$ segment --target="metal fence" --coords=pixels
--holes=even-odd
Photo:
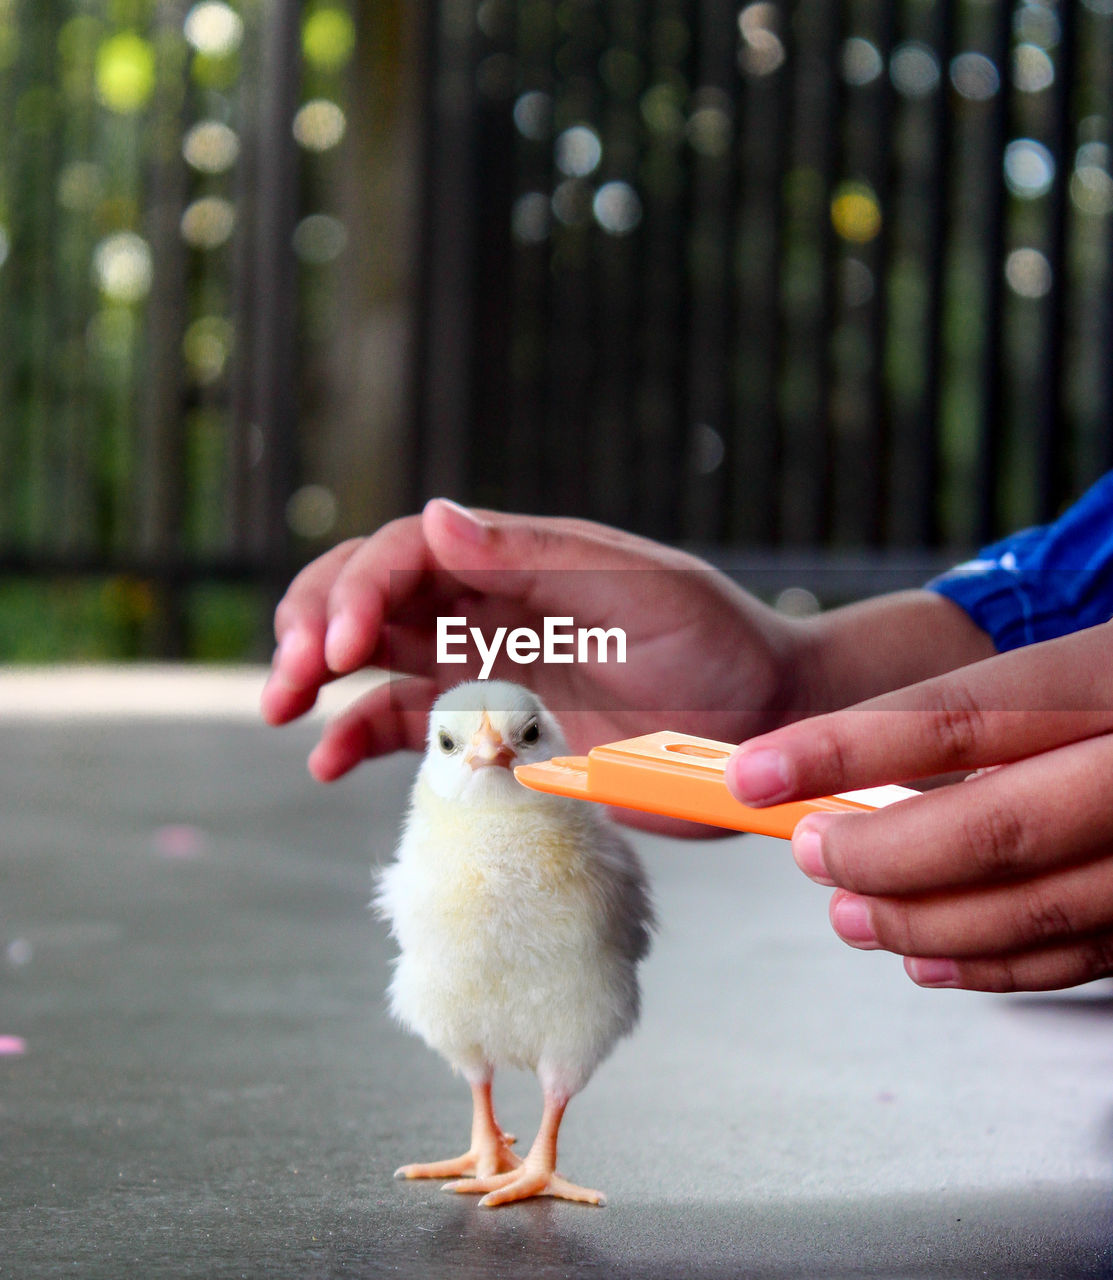
[[[845,0],[739,3],[734,0],[442,0],[430,10],[425,269],[417,414],[422,439],[420,489],[515,508],[584,514],[659,536],[725,546],[868,549],[969,547],[1008,527],[1045,518],[1113,461],[1113,7],[1108,0]]]
[[[343,0],[302,6],[296,0],[92,2],[25,0],[0,6],[0,98],[8,125],[0,154],[0,331],[0,578],[100,583],[107,615],[130,616],[124,650],[178,652],[187,647],[187,585],[202,582],[252,582],[272,593],[294,565],[296,532],[322,522],[312,491],[292,510],[304,450],[300,421],[313,409],[313,373],[329,335],[311,305],[344,245],[345,227],[322,206],[329,155],[344,134],[346,69],[354,48],[355,24]]]
[[[220,653],[262,650],[269,598],[315,548],[436,493],[513,509],[583,515],[711,549],[723,564],[748,567],[772,553],[780,581],[810,581],[829,562],[923,572],[948,548],[968,548],[1005,528],[1047,517],[1113,460],[1113,0],[757,0],[195,0],[9,0],[0,10],[0,316],[0,655],[16,652],[44,597],[14,609],[11,583],[93,582],[115,630],[98,653],[201,652],[195,633],[225,608],[245,620]],[[357,403],[337,426],[337,387],[362,395],[367,352],[399,349],[350,339],[350,302],[397,231],[384,223],[383,148],[350,135],[391,129],[400,99],[380,86],[405,58],[398,33],[412,12],[423,22],[421,57],[407,74],[423,87],[420,233],[407,434],[403,444]],[[244,583],[250,598],[210,608],[197,586]]]

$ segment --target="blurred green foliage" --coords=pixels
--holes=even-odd
[[[227,584],[239,563],[245,580],[265,557],[250,527],[266,500],[257,495],[260,434],[244,414],[244,331],[252,284],[243,278],[255,211],[244,153],[259,133],[264,101],[263,34],[279,10],[262,0],[0,0],[0,108],[11,123],[0,147],[0,662],[139,657],[161,652],[202,660],[236,660],[263,655],[269,644],[269,593],[256,586]],[[299,28],[304,98],[329,99],[340,112],[356,34],[346,0],[313,0],[283,11]],[[313,232],[295,240],[303,289],[325,290],[346,235],[324,212],[331,196],[320,156],[340,139],[301,148],[298,199]],[[307,357],[332,334],[317,322],[300,336]],[[150,580],[112,571],[115,565],[150,567]],[[104,572],[92,578],[65,571],[70,564]],[[20,572],[5,576],[5,560]]]
[[[151,631],[158,603],[156,589],[143,580],[124,576],[104,578],[0,579],[0,661],[21,663],[86,662],[142,658],[152,653]],[[184,590],[182,604],[187,613],[191,643],[187,658],[203,662],[239,662],[265,652],[271,640],[260,624],[266,608],[265,594],[258,588],[233,584],[201,583]]]

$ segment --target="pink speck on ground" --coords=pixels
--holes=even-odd
[[[876,1101],[880,1103],[891,1103],[896,1101],[896,1094],[888,1090],[884,1090],[877,1093],[876,1097]]]
[[[8,1057],[21,1056],[27,1052],[27,1043],[22,1037],[11,1035],[0,1035],[0,1057]]]
[[[153,842],[155,850],[159,855],[167,859],[186,860],[199,857],[204,853],[206,845],[205,835],[198,827],[187,824],[171,824],[157,828],[153,834]]]

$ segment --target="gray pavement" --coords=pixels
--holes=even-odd
[[[429,1183],[394,1183],[395,1166],[463,1149],[470,1115],[466,1089],[429,1050],[393,1026],[383,1011],[390,942],[367,910],[370,863],[389,857],[415,758],[380,761],[330,789],[316,786],[303,771],[313,727],[274,731],[242,721],[103,719],[71,724],[6,721],[0,737],[0,1113],[0,1276],[869,1277],[1093,1277],[1113,1274],[1113,991],[1106,983],[1055,995],[1007,998],[915,989],[892,956],[854,953],[828,933],[825,894],[798,875],[783,843],[748,836],[699,845],[642,837],[663,925],[644,975],[644,1020],[569,1109],[562,1138],[562,1171],[609,1194],[604,1210],[542,1200],[488,1212]],[[540,1113],[535,1081],[515,1073],[495,1082],[502,1120],[528,1143]]]

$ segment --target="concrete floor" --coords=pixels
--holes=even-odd
[[[244,719],[97,716],[72,722],[9,718],[0,725],[0,1276],[434,1277],[1093,1277],[1113,1274],[1113,991],[1107,983],[1056,995],[1005,998],[915,989],[892,956],[851,952],[827,930],[825,894],[796,873],[784,844],[751,836],[694,845],[642,837],[663,925],[644,972],[644,1021],[570,1107],[562,1137],[563,1172],[609,1194],[604,1210],[542,1200],[488,1212],[429,1183],[394,1183],[397,1164],[451,1154],[467,1145],[467,1090],[425,1046],[394,1028],[383,1011],[390,942],[367,910],[370,863],[389,858],[415,759],[381,761],[326,789],[303,772],[313,726],[273,731]],[[540,1113],[535,1081],[516,1073],[495,1083],[501,1119],[528,1143]]]

